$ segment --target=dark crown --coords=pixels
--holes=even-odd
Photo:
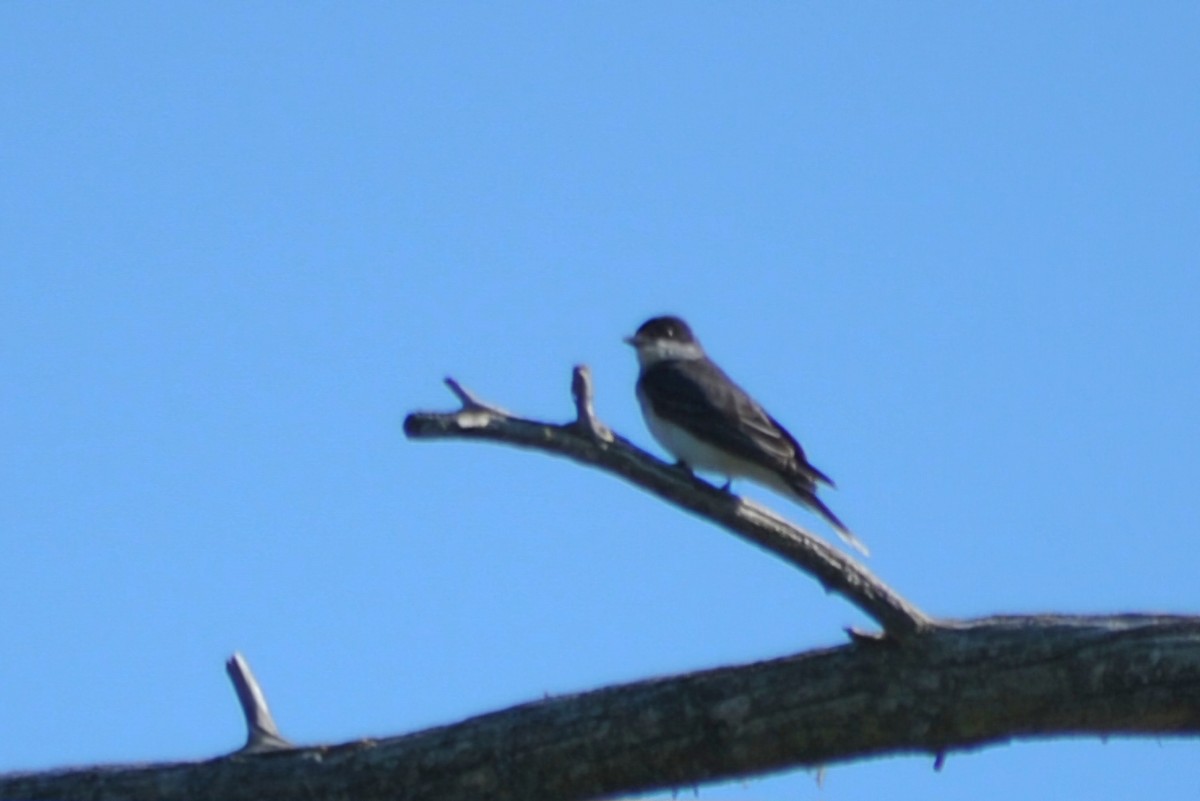
[[[655,317],[647,321],[640,326],[636,333],[639,339],[651,339],[666,340],[684,343],[692,343],[696,341],[693,332],[685,321],[678,317],[670,315]]]

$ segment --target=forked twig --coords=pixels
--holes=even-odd
[[[406,434],[413,439],[477,438],[535,449],[566,457],[617,475],[662,498],[711,521],[773,553],[816,578],[829,591],[839,593],[876,620],[890,636],[900,638],[924,631],[935,625],[934,620],[886,586],[859,562],[812,534],[763,507],[719,489],[655,457],[613,433],[595,417],[590,372],[582,365],[573,372],[572,389],[576,410],[576,420],[562,425],[520,418],[484,402],[453,379],[445,380],[464,406],[455,412],[416,412],[407,416],[404,426]]]

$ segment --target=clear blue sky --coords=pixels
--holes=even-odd
[[[493,402],[533,417],[568,418],[570,366],[592,365],[603,419],[650,448],[632,393],[635,361],[620,339],[653,312],[686,315],[716,358],[801,438],[814,462],[840,483],[828,503],[873,546],[872,569],[928,612],[951,617],[1010,612],[1199,611],[1196,489],[1200,466],[1200,11],[1194,3],[449,4],[13,2],[0,4],[0,270],[0,771],[118,760],[202,759],[239,746],[243,727],[221,661],[240,648],[257,671],[285,734],[304,743],[403,733],[554,694],[838,644],[859,613],[787,566],[607,475],[514,449],[468,443],[408,443],[400,430],[406,411],[455,405],[440,381],[448,373]],[[699,789],[708,799],[1195,798],[1200,779],[1194,741],[1085,740],[1011,745],[952,757],[939,775],[923,757],[833,767],[822,790],[806,772]],[[827,534],[819,521],[766,491],[741,489]]]

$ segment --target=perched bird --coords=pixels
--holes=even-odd
[[[646,321],[626,342],[636,348],[640,369],[636,390],[643,415],[653,437],[686,468],[715,472],[728,478],[724,488],[728,490],[734,477],[751,479],[798,501],[824,518],[847,543],[866,555],[869,550],[816,495],[818,484],[834,485],[831,479],[808,462],[802,447],[788,431],[708,357],[687,323],[675,316],[659,316]]]

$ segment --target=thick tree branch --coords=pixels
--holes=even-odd
[[[464,405],[456,412],[416,412],[405,418],[405,433],[412,439],[475,438],[540,450],[611,472],[668,501],[709,520],[771,552],[816,578],[827,590],[841,594],[878,622],[890,636],[903,638],[934,626],[934,621],[875,577],[869,570],[827,542],[754,503],[721,490],[649,454],[623,438],[612,434],[596,420],[592,407],[590,379],[584,367],[576,367],[573,387],[578,419],[563,426],[520,418],[479,401],[452,379],[445,380]]]
[[[577,369],[573,388],[578,419],[562,427],[514,417],[447,381],[464,405],[458,412],[412,414],[404,425],[411,437],[474,437],[534,448],[602,467],[793,562],[876,618],[891,637],[857,637],[848,645],[769,661],[629,684],[537,702],[404,736],[319,747],[274,750],[284,745],[243,662],[231,663],[250,731],[248,748],[209,762],[142,766],[114,766],[0,777],[0,799],[235,801],[281,798],[371,801],[386,799],[568,801],[671,788],[888,754],[927,753],[939,768],[949,752],[1031,737],[1200,734],[1200,617],[1133,615],[1098,617],[1033,616],[933,622],[850,558],[760,507],[738,499],[653,458],[607,430],[592,411],[589,375]]]
[[[0,776],[0,798],[113,801],[244,801],[278,798],[372,801],[397,798],[448,801],[566,801],[695,784],[888,754],[923,753],[933,756],[1015,739],[1071,735],[1175,735],[1200,733],[1200,618],[1128,615],[1111,617],[1022,617],[990,619],[933,629],[911,644],[857,643],[765,662],[619,686],[534,703],[401,737],[173,765],[94,768],[45,774]]]

